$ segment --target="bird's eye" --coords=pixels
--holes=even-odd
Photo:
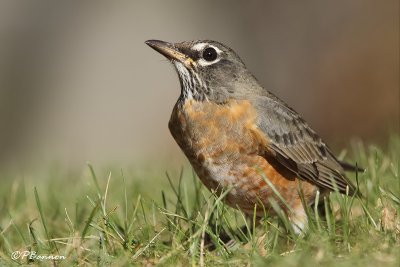
[[[211,47],[207,47],[209,48],[204,49],[202,56],[205,60],[210,62],[215,60],[216,59],[218,55],[217,51],[213,48]]]

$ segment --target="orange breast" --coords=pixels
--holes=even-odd
[[[278,166],[272,158],[267,160],[267,149],[269,141],[256,124],[257,117],[256,112],[249,101],[241,101],[233,100],[221,105],[205,101],[201,102],[188,100],[181,105],[177,104],[174,109],[169,124],[170,130],[174,138],[189,160],[200,179],[209,189],[218,191],[226,189],[230,190],[226,198],[227,203],[234,207],[238,206],[246,212],[252,213],[255,204],[261,201],[264,206],[268,206],[268,199],[272,197],[279,201],[264,179],[267,178],[288,202],[293,202],[293,196],[297,194],[298,182],[294,175]],[[315,188],[306,182],[303,189],[310,198],[314,195]],[[294,206],[296,203],[287,203]]]

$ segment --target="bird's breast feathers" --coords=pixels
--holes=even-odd
[[[268,141],[264,134],[260,131],[256,125],[257,116],[254,109],[249,101],[239,101],[233,100],[224,104],[217,104],[210,102],[200,102],[193,100],[188,100],[182,105],[176,105],[172,113],[169,124],[169,128],[174,138],[189,160],[199,176],[208,187],[215,187],[217,184],[206,184],[215,182],[224,185],[228,185],[232,183],[237,179],[237,175],[234,175],[234,169],[250,166],[256,168],[260,159],[255,158],[267,147]]]
[[[265,149],[268,143],[268,139],[264,133],[257,127],[257,114],[251,103],[247,100],[231,100],[223,104],[218,104],[211,102],[203,101],[187,100],[181,105],[176,105],[171,116],[169,127],[172,134],[178,143],[184,151],[189,149],[199,155],[205,153],[209,156],[217,156],[218,153],[225,154],[233,150],[239,150],[246,153],[257,153],[261,149]]]

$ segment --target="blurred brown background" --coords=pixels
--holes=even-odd
[[[40,164],[57,161],[72,165],[81,165],[87,161],[126,164],[151,160],[156,163],[171,160],[182,163],[183,157],[168,131],[167,124],[171,110],[179,94],[178,79],[172,67],[159,55],[145,45],[144,41],[152,38],[170,41],[197,39],[213,39],[226,43],[235,49],[262,84],[293,107],[338,151],[353,137],[360,137],[367,142],[384,142],[390,132],[398,132],[399,110],[399,0],[309,1],[159,1],[62,2],[58,1],[1,1],[0,9],[0,164],[7,166],[29,163]]]

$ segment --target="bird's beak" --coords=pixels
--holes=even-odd
[[[178,50],[174,44],[158,40],[147,40],[145,43],[155,50],[163,55],[168,59],[172,61],[173,60],[179,61],[189,68],[193,68],[193,67],[195,63],[192,58],[191,58]]]

